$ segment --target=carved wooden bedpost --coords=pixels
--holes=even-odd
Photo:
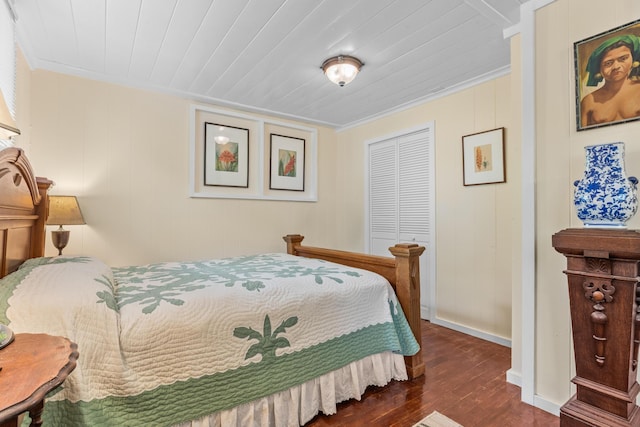
[[[424,252],[425,248],[416,244],[398,244],[389,248],[390,252],[396,257],[396,277],[398,278],[396,284],[396,294],[419,345],[422,349],[420,321],[420,283],[419,260],[420,255]],[[405,356],[406,364],[409,377],[415,378],[425,373],[425,366],[422,357],[422,351],[418,351],[418,353],[412,356]]]
[[[42,257],[45,253],[46,229],[46,221],[48,217],[49,209],[49,202],[48,191],[53,184],[53,181],[43,178],[38,177],[37,180],[38,189],[40,196],[40,203],[35,207],[38,218],[34,227],[31,257]]]
[[[300,244],[304,238],[304,236],[297,234],[293,235],[287,235],[283,237],[283,238],[287,244],[287,253],[293,255],[297,255],[295,249],[296,246],[300,245]]]
[[[577,392],[560,410],[560,423],[561,427],[588,426],[640,426],[640,409],[635,403],[640,387],[636,380],[637,374],[638,348],[640,335],[639,292],[640,268],[640,233],[633,230],[569,229],[558,232],[551,238],[554,248],[567,257],[567,270],[570,306],[576,370],[576,376],[571,380],[577,386]]]

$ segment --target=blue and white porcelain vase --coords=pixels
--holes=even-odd
[[[574,203],[579,219],[583,221],[585,227],[620,228],[626,228],[626,222],[636,214],[638,205],[637,192],[637,186],[638,180],[634,177],[626,177],[624,162],[624,151],[625,147],[623,142],[594,145],[585,147],[586,155],[586,166],[583,179],[574,182]]]

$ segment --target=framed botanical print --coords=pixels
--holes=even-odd
[[[210,186],[242,187],[247,188],[249,181],[249,130],[242,128],[216,123],[205,122],[204,137],[204,185]]]
[[[464,136],[462,137],[463,153],[463,182],[464,186],[506,182],[504,159],[504,127]]]
[[[279,190],[304,191],[305,159],[305,140],[300,138],[291,137],[277,134],[270,134],[270,183],[269,188]]]

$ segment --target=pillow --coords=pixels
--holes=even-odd
[[[117,307],[115,303],[113,274],[111,268],[100,260],[92,257],[41,257],[25,261],[17,271],[0,280],[0,323],[9,324],[15,332],[40,332],[70,337],[70,330],[84,327],[83,322],[90,321],[113,323],[117,317]]]

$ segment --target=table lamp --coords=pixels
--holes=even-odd
[[[59,251],[58,255],[62,255],[62,250],[68,244],[70,231],[63,229],[63,225],[82,225],[86,224],[81,211],[76,196],[50,196],[49,215],[47,221],[47,225],[60,225],[58,229],[52,231],[52,241],[54,245]]]

